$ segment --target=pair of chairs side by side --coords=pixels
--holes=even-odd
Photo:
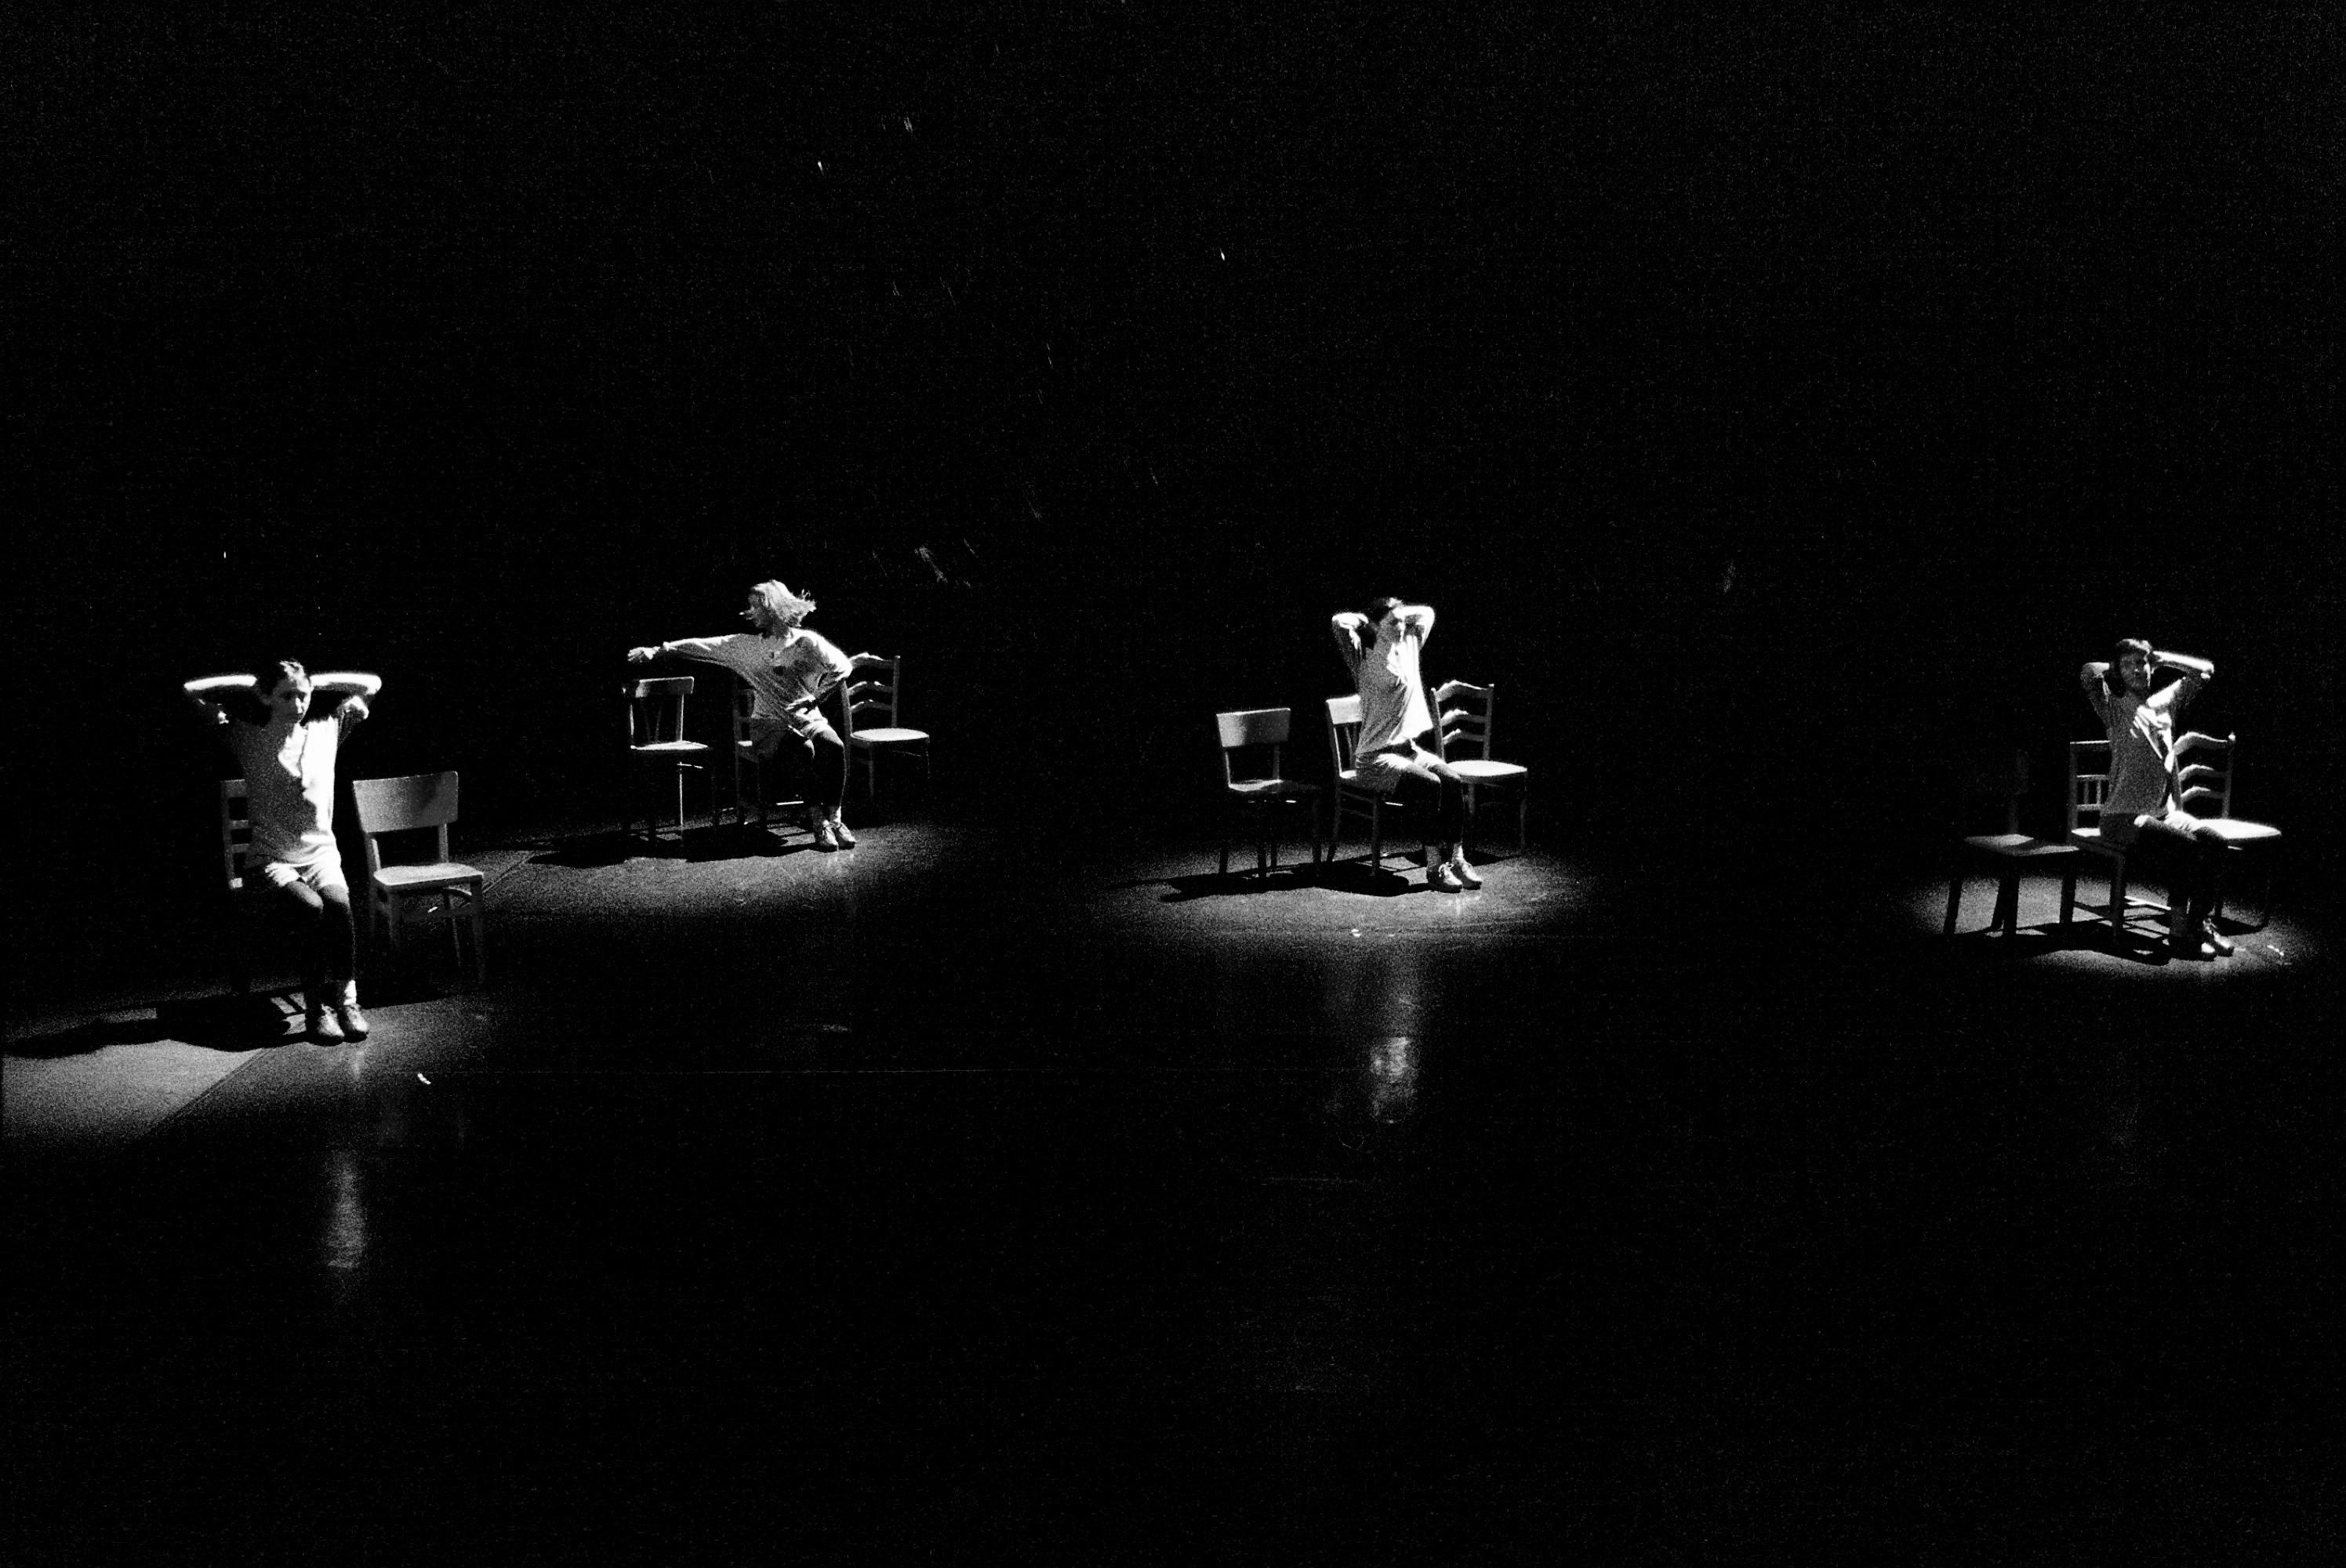
[[[677,830],[681,833],[686,820],[685,776],[693,771],[708,776],[712,824],[720,819],[714,775],[708,764],[713,747],[685,738],[686,704],[696,689],[695,677],[641,678],[623,685],[632,767],[626,830],[633,831],[639,805],[648,839],[658,840],[658,825],[644,799],[645,779],[664,767],[673,774]],[[859,756],[864,761],[866,799],[875,791],[877,759],[882,754],[915,757],[922,765],[924,784],[931,779],[930,734],[898,724],[902,659],[862,652],[852,657],[852,671],[837,689],[839,732],[845,752],[846,782],[852,782]],[[769,800],[762,763],[749,728],[756,693],[738,677],[732,678],[729,706],[731,779],[736,825],[746,825],[753,801],[761,829],[770,825],[773,809],[803,809],[804,799]]]
[[[1495,687],[1454,680],[1443,683],[1434,693],[1439,755],[1464,778],[1470,826],[1479,816],[1482,794],[1487,792],[1515,803],[1516,819],[1515,853],[1527,849],[1528,767],[1493,757]],[[1365,820],[1370,831],[1372,869],[1382,870],[1384,812],[1400,809],[1398,803],[1361,783],[1355,751],[1362,718],[1358,695],[1328,697],[1325,702],[1335,801],[1330,838],[1331,857],[1347,813]]]
[[[476,868],[452,860],[449,828],[458,818],[459,774],[452,772],[353,780],[351,789],[366,850],[367,877],[359,897],[368,933],[398,950],[412,931],[444,924],[460,971],[471,984],[481,984],[485,973],[484,901],[486,877]],[[230,911],[241,924],[251,832],[248,786],[241,777],[218,783],[219,850]],[[428,861],[385,861],[381,842],[386,835],[421,834],[434,833],[436,858]],[[232,941],[232,979],[238,994],[249,993],[253,983],[249,936],[240,930]]]
[[[2012,936],[2016,930],[2018,878],[2026,871],[2057,871],[2063,881],[2058,921],[2065,927],[2073,917],[2078,870],[2086,859],[2097,862],[2107,877],[2108,897],[2100,917],[2112,942],[2121,941],[2132,920],[2172,916],[2168,904],[2130,894],[2127,850],[2106,840],[2099,823],[2108,784],[2109,742],[2100,739],[2068,742],[2065,836],[2055,841],[2019,832],[2019,803],[2031,789],[2026,753],[2016,753],[1999,789],[2006,810],[2004,833],[1966,837],[1957,842],[1943,930],[1953,934],[1965,878],[1975,868],[1987,867],[1998,880],[1998,897],[1990,926]],[[2221,835],[2233,856],[2276,842],[2283,836],[2278,827],[2232,817],[2237,738],[2190,732],[2175,742],[2179,805]],[[2270,920],[2270,857],[2262,855],[2260,868],[2266,874],[2257,904],[2259,920],[2247,930],[2259,930]]]
[[[2216,737],[2194,731],[2177,738],[2173,749],[2178,804],[2225,841],[2227,859],[2255,865],[2265,873],[2256,902],[2258,920],[2239,929],[2259,931],[2270,921],[2272,891],[2270,848],[2283,837],[2278,827],[2232,816],[2238,736]],[[2168,904],[2130,894],[2127,850],[2105,840],[2098,823],[2108,784],[2109,741],[2101,739],[2069,742],[2067,828],[2069,840],[2102,864],[2107,874],[2108,900],[2102,915],[2113,942],[2119,939],[2136,915],[2173,918]]]

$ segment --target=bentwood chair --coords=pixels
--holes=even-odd
[[[1441,757],[1465,779],[1470,830],[1478,815],[1479,795],[1484,789],[1514,799],[1517,820],[1516,852],[1521,855],[1526,848],[1527,805],[1529,769],[1522,765],[1496,759],[1492,756],[1495,687],[1453,680],[1439,687],[1434,697]]]
[[[664,769],[673,776],[677,830],[680,836],[685,827],[684,777],[688,772],[702,774],[709,788],[711,819],[716,818],[715,784],[707,766],[709,746],[684,738],[686,704],[696,687],[691,676],[639,679],[623,684],[621,691],[626,702],[630,767],[627,829],[631,831],[640,807],[648,840],[657,843],[658,831],[654,812],[639,799],[648,778]]]
[[[840,733],[845,751],[847,775],[851,780],[859,757],[864,767],[866,799],[874,792],[877,759],[883,754],[918,759],[923,770],[924,787],[931,781],[930,733],[901,725],[901,658],[867,653],[852,655],[852,669],[839,688],[842,722]]]
[[[1997,893],[1988,929],[2001,930],[2007,938],[2016,935],[2020,876],[2031,871],[2061,876],[2060,923],[2066,927],[2074,909],[2078,862],[2084,851],[2074,842],[2044,840],[2020,831],[2020,802],[2032,791],[2031,767],[2026,750],[2016,748],[2001,772],[1974,774],[1966,783],[1963,805],[1967,808],[1983,797],[1994,796],[2002,807],[2003,831],[1963,837],[1954,842],[1943,933],[1954,934],[1964,883],[1974,870],[1985,871],[1995,878]]]
[[[368,873],[367,914],[371,931],[399,951],[408,930],[444,924],[458,964],[471,983],[479,984],[484,974],[484,872],[450,859],[450,825],[457,819],[459,774],[452,772],[352,781],[358,823],[365,840]],[[384,836],[433,833],[436,856],[425,862],[385,863],[381,848]]]
[[[1241,811],[1252,815],[1259,874],[1277,868],[1280,840],[1277,818],[1280,807],[1296,804],[1304,808],[1313,864],[1321,861],[1320,808],[1321,788],[1315,784],[1284,778],[1281,767],[1282,753],[1291,728],[1290,708],[1225,711],[1215,715],[1221,751],[1224,799],[1219,875],[1228,878],[1232,821]],[[1238,757],[1255,764],[1267,761],[1268,772],[1240,778]]]
[[[1382,871],[1384,814],[1398,811],[1409,816],[1401,800],[1384,796],[1362,783],[1355,748],[1362,720],[1360,697],[1355,694],[1325,699],[1331,773],[1332,803],[1330,815],[1329,856],[1332,861],[1347,813],[1366,820],[1370,831],[1372,870]],[[1422,849],[1425,841],[1422,830],[1419,835]]]

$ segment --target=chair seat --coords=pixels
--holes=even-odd
[[[1245,798],[1294,798],[1320,794],[1320,787],[1314,783],[1277,779],[1233,780],[1227,786],[1231,794]]]
[[[711,750],[708,744],[687,740],[677,740],[644,744],[631,747],[630,751],[637,755],[658,756],[670,756],[701,754]]]
[[[930,738],[927,732],[910,728],[881,727],[850,731],[850,739],[863,744],[894,744],[925,740]]]
[[[1454,761],[1449,766],[1469,782],[1497,782],[1527,776],[1528,769],[1523,765],[1494,760],[1471,759]]]
[[[2007,834],[1968,836],[1962,840],[1968,849],[2009,859],[2045,859],[2070,856],[2081,852],[2076,844],[2045,840],[2030,835],[2013,833]]]
[[[2069,842],[2078,849],[2102,856],[2122,859],[2127,851],[2124,848],[2105,841],[2099,828],[2080,828],[2070,830]]]
[[[2229,818],[2200,819],[2201,826],[2214,830],[2229,844],[2242,844],[2277,840],[2282,836],[2281,830],[2272,825]]]
[[[384,866],[372,873],[374,881],[393,891],[484,880],[483,873],[476,869],[461,863],[442,862],[423,864],[402,864]]]

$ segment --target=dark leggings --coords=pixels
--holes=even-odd
[[[2140,824],[2129,853],[2131,858],[2167,882],[2171,908],[2187,919],[2210,921],[2220,902],[2223,857],[2228,852],[2224,839],[2213,829],[2201,824],[2188,829],[2151,820]]]
[[[846,759],[843,746],[834,736],[819,733],[800,737],[780,730],[773,738],[767,756],[777,759],[786,752],[800,773],[810,806],[825,818],[838,813],[844,791]]]
[[[355,975],[356,935],[352,911],[347,889],[337,885],[321,891],[298,880],[273,891],[277,908],[293,923],[301,947],[304,985],[314,999],[339,1000],[342,986]],[[335,993],[331,997],[323,996],[328,988]]]
[[[1463,844],[1466,829],[1464,779],[1445,763],[1435,761],[1427,766],[1432,778],[1417,773],[1403,773],[1397,781],[1396,796],[1414,815],[1429,813],[1437,829],[1433,836],[1436,842],[1451,845]]]

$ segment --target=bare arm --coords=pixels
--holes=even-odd
[[[252,692],[257,685],[257,677],[249,674],[201,677],[183,683],[183,690],[194,707],[205,714],[216,724],[226,724],[229,717],[221,705],[221,697],[232,691]]]
[[[2214,677],[2213,662],[2197,657],[2166,652],[2154,652],[2151,657],[2154,668],[2165,668],[2178,671],[2181,678],[2157,694],[2153,700],[2165,702],[2173,712],[2180,713]]]
[[[1331,630],[1340,655],[1349,669],[1357,665],[1372,630],[1366,617],[1356,612],[1338,612],[1330,620]]]
[[[315,691],[363,697],[372,697],[380,692],[383,684],[379,677],[368,672],[343,671],[321,674],[312,677],[312,685]]]
[[[2105,661],[2090,661],[2082,666],[2079,675],[2079,682],[2084,694],[2098,718],[2106,718],[2105,710],[2110,696],[2109,677],[2110,665]]]
[[[1435,613],[1431,606],[1404,606],[1397,612],[1407,631],[1415,635],[1422,643],[1429,636],[1434,624]]]

